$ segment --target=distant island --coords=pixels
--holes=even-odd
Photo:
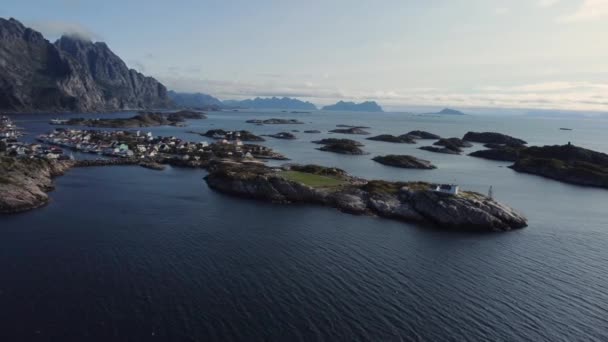
[[[460,111],[448,108],[446,108],[438,112],[432,113],[424,113],[427,115],[466,115],[466,114]]]
[[[169,97],[177,107],[197,109],[204,110],[219,110],[225,106],[222,101],[210,95],[202,93],[181,93],[173,91],[169,91],[168,94]]]
[[[258,109],[270,109],[293,110],[317,110],[316,106],[310,102],[305,102],[298,99],[286,97],[278,98],[280,97],[264,98],[256,97],[255,99],[237,100],[229,100],[223,101],[223,105],[227,107]]]
[[[168,125],[173,126],[184,126],[186,120],[199,120],[208,118],[203,113],[183,110],[178,112],[170,113],[142,112],[132,117],[126,118],[108,118],[106,119],[74,118],[57,123],[57,124],[69,126],[81,126],[107,128],[129,128],[152,127]]]
[[[376,103],[377,102],[372,101],[368,101],[360,103],[340,101],[333,105],[324,106],[321,110],[330,111],[345,111],[368,112],[384,112],[381,106]]]
[[[85,112],[168,108],[171,104],[165,86],[156,80],[128,67],[105,43],[88,41],[78,37],[64,35],[54,43],[48,42],[43,35],[12,18],[8,20],[0,18],[0,85],[0,110],[13,112],[40,111]]]

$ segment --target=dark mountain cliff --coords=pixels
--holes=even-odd
[[[78,111],[82,112],[148,108],[164,108],[170,104],[166,88],[153,78],[147,77],[130,68],[103,43],[95,43],[65,36],[53,44],[44,38],[41,33],[26,27],[13,18],[8,20],[0,18],[0,110],[11,111]]]

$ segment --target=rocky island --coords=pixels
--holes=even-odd
[[[436,169],[436,167],[429,161],[417,158],[412,156],[406,155],[388,155],[384,156],[377,156],[371,159],[381,164],[396,167],[412,169]]]
[[[460,111],[448,108],[446,108],[438,112],[432,113],[426,113],[426,115],[453,115],[460,116],[467,115]]]
[[[450,230],[497,231],[505,231],[527,227],[527,219],[516,211],[492,199],[477,193],[463,192],[453,195],[436,191],[434,185],[423,183],[408,183],[367,180],[352,177],[342,170],[312,165],[283,168],[274,168],[262,165],[245,165],[234,163],[218,163],[211,166],[205,179],[209,187],[220,192],[241,197],[281,203],[307,203],[333,207],[348,213],[363,215],[374,215],[404,221],[432,225]]]
[[[319,150],[324,151],[338,153],[342,154],[359,155],[368,154],[360,148],[364,145],[362,143],[349,139],[341,139],[329,138],[316,141],[313,141],[313,143],[324,145],[323,147],[319,148]]]
[[[255,119],[247,120],[246,123],[251,123],[260,125],[265,124],[303,124],[305,123],[295,119],[286,119],[272,118],[270,119],[261,120],[259,119]]]
[[[376,136],[367,138],[368,140],[395,143],[403,143],[414,144],[417,142],[411,136],[405,135],[396,136],[388,134],[383,134]]]
[[[442,138],[438,135],[424,131],[418,130],[414,130],[404,135],[408,136],[413,139],[426,140],[437,140]]]
[[[522,146],[527,144],[527,142],[521,139],[515,138],[511,136],[499,133],[493,132],[469,132],[465,134],[462,140],[466,141],[473,142],[488,144],[493,144],[515,146]]]
[[[366,131],[361,127],[352,127],[350,128],[342,128],[331,130],[328,132],[335,133],[343,134],[360,135],[369,135],[370,133]]]
[[[514,162],[511,168],[518,172],[533,174],[568,183],[587,186],[608,188],[608,155],[603,153],[568,144],[567,145],[520,147],[504,146],[487,150],[477,151],[470,154],[472,156],[494,160]]]
[[[188,119],[206,119],[206,117],[203,113],[183,110],[173,113],[165,113],[143,112],[129,118],[119,118],[97,119],[78,118],[70,119],[61,123],[62,125],[73,126],[79,126],[105,128],[133,128],[150,127],[170,125],[174,126],[182,124]]]
[[[453,154],[458,155],[463,152],[462,148],[466,148],[474,146],[470,143],[457,138],[445,138],[441,139],[433,144],[435,146],[425,146],[420,148],[420,149],[432,152],[448,154]]]

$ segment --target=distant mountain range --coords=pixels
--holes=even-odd
[[[295,110],[317,110],[316,106],[310,102],[306,102],[293,98],[284,97],[280,98],[279,97],[265,98],[256,97],[255,99],[237,100],[229,100],[223,101],[224,106],[255,109],[272,109]]]
[[[340,101],[333,105],[326,106],[322,108],[322,110],[329,111],[346,111],[369,112],[383,112],[382,107],[377,104],[377,103],[373,101],[369,101],[363,102],[358,104],[353,102],[348,102]]]
[[[433,113],[427,113],[425,114],[434,115],[466,115],[466,114],[460,111],[448,108],[445,108],[439,112]]]
[[[154,79],[131,69],[102,42],[92,42],[73,37],[65,36],[53,43],[45,39],[41,33],[25,26],[17,20],[0,18],[0,110],[9,111],[76,111],[85,112],[153,108],[165,108],[171,105],[165,86]]]
[[[201,93],[180,93],[173,91],[169,91],[168,95],[175,105],[179,107],[191,108],[207,110],[218,110],[224,107],[224,105],[222,101],[210,95]]]

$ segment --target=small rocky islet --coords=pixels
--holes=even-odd
[[[459,155],[463,152],[462,148],[468,148],[474,146],[471,143],[458,138],[442,138],[433,144],[433,146],[425,146],[420,148],[420,149],[432,152],[439,153]]]
[[[318,148],[318,150],[323,151],[351,155],[364,155],[368,153],[359,148],[365,146],[361,143],[350,139],[345,139],[327,138],[317,141],[313,141],[313,143],[323,145],[322,147]]]
[[[328,131],[331,133],[345,134],[356,135],[367,135],[371,134],[363,129],[364,128],[358,127],[352,127],[348,128],[341,128],[335,129]]]
[[[431,133],[424,131],[419,130],[415,130],[405,134],[405,135],[417,140],[437,140],[441,139],[441,136]]]
[[[390,154],[385,156],[377,156],[371,159],[374,161],[381,164],[395,167],[399,167],[405,169],[415,169],[430,170],[438,168],[427,160],[417,158],[413,156],[405,155],[400,155]]]
[[[471,192],[461,192],[455,195],[438,192],[433,185],[425,183],[409,183],[366,180],[350,176],[342,170],[313,165],[301,166],[293,165],[283,168],[275,168],[262,165],[246,165],[235,163],[217,163],[209,167],[209,174],[204,178],[210,188],[230,195],[279,203],[304,203],[317,204],[336,208],[344,212],[361,215],[374,215],[409,222],[429,224],[450,230],[503,231],[527,227],[527,220],[516,211],[492,199],[480,194]]]
[[[259,119],[255,119],[247,120],[246,123],[250,123],[260,125],[276,125],[297,124],[304,124],[304,122],[302,122],[296,119],[288,119],[273,118],[269,119],[265,119],[263,120]]]
[[[367,138],[368,140],[395,143],[401,143],[414,144],[416,143],[415,139],[407,135],[396,136],[388,134],[382,134],[376,136]]]
[[[402,168],[411,169],[426,169],[428,170],[437,168],[429,161],[421,159],[408,155],[388,155],[384,156],[375,156],[372,160],[384,165]]]

